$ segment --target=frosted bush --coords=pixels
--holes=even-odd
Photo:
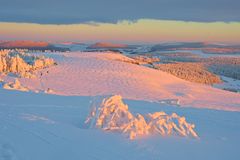
[[[7,50],[3,50],[1,51],[0,52],[0,72],[8,74],[9,73],[13,73],[22,77],[29,78],[35,77],[34,76],[34,71],[48,67],[54,65],[55,63],[53,59],[47,58],[40,56],[36,56],[28,54],[22,51]]]
[[[3,86],[4,89],[13,90],[25,91],[29,91],[28,88],[22,86],[19,80],[17,79],[16,78],[14,82],[5,83]]]
[[[158,112],[144,116],[138,113],[135,117],[128,109],[128,106],[122,102],[122,96],[116,95],[109,98],[103,100],[102,104],[98,108],[94,107],[87,118],[85,122],[87,124],[92,124],[96,127],[104,130],[113,131],[118,131],[127,135],[130,139],[134,139],[140,136],[143,136],[155,133],[157,133],[163,136],[177,134],[175,135],[198,137],[197,133],[194,131],[195,125],[188,123],[184,117],[179,116],[175,113],[168,115],[164,112]]]

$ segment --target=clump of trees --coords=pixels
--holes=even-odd
[[[148,56],[150,57],[146,56],[131,56],[131,58],[135,60],[138,64],[152,64],[158,62],[160,62],[160,58],[156,57],[152,57]]]
[[[34,77],[34,71],[45,68],[51,66],[55,64],[54,60],[50,58],[46,58],[42,56],[35,56],[28,54],[24,52],[20,52],[11,50],[1,50],[0,53],[0,72],[5,74],[12,73],[21,76],[21,77],[30,78]]]
[[[205,84],[209,84],[220,83],[221,81],[220,77],[208,71],[206,67],[203,64],[199,63],[189,63],[177,62],[179,63],[161,64],[156,64],[155,67],[156,68],[163,71],[171,74],[182,79],[193,82]]]
[[[238,57],[212,57],[214,58],[209,58],[205,63],[209,70],[216,74],[228,77],[232,77],[231,78],[240,80],[240,58]]]
[[[28,91],[28,88],[22,86],[19,80],[17,79],[16,78],[14,82],[5,83],[3,86],[4,89],[13,90]]]

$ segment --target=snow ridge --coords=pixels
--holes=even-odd
[[[164,112],[156,112],[152,114],[147,114],[144,118],[144,116],[138,113],[135,117],[128,109],[128,105],[124,104],[120,95],[115,95],[111,97],[103,100],[102,104],[98,108],[94,107],[87,118],[85,122],[87,124],[92,124],[101,129],[105,130],[114,131],[118,131],[127,135],[130,139],[134,139],[138,137],[147,135],[157,133],[163,136],[168,135],[178,135],[187,137],[188,136],[196,138],[198,137],[197,133],[194,131],[195,125],[188,123],[184,117],[179,116],[175,113],[168,115]]]

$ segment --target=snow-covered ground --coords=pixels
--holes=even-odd
[[[174,100],[179,102],[182,107],[194,107],[220,109],[235,111],[239,111],[240,98],[239,94],[229,92],[213,88],[210,86],[192,83],[183,80],[161,71],[143,66],[136,65],[131,63],[127,63],[128,58],[123,55],[110,52],[103,53],[101,52],[92,52],[88,53],[82,52],[71,52],[69,53],[51,53],[51,58],[54,58],[58,65],[42,70],[35,79],[18,78],[22,85],[22,86],[34,91],[43,92],[49,89],[53,90],[55,94],[64,95],[85,96],[108,95],[114,95],[118,94],[125,98],[139,100],[155,101]],[[7,82],[15,81],[12,77],[6,76],[1,77]]]
[[[195,55],[199,56],[203,58],[218,57],[240,57],[240,54],[226,54],[228,53],[224,54],[217,54],[205,53],[201,50],[174,50],[172,51],[158,51],[158,53],[177,53],[182,52],[187,53],[191,53]]]
[[[128,105],[130,110],[134,113],[146,113],[160,111],[164,111],[168,113],[176,112],[180,115],[185,116],[189,122],[195,123],[197,132],[200,138],[198,139],[175,136],[164,136],[154,135],[132,140],[127,139],[125,136],[118,133],[103,131],[92,128],[87,128],[84,124],[85,119],[90,111],[91,101],[95,101],[101,97],[63,96],[40,94],[4,90],[0,90],[1,103],[0,116],[0,159],[7,160],[9,159],[18,160],[67,159],[120,159],[194,159],[237,159],[240,155],[239,151],[240,143],[239,137],[240,133],[240,112],[235,112],[221,111],[204,109],[186,108],[173,107],[168,105],[143,101],[125,100]]]
[[[220,88],[226,90],[228,90],[234,92],[240,93],[240,80],[235,79],[223,76],[221,76],[221,78],[223,81],[223,83],[219,84],[215,84],[214,87]]]
[[[2,89],[3,83],[13,82],[16,78],[12,76],[1,75],[0,78],[5,82],[0,82],[0,160],[6,160],[17,159],[21,160],[66,159],[181,159],[237,159],[240,155],[239,151],[240,145],[239,137],[240,133],[240,94],[217,89],[210,86],[193,83],[182,80],[164,72],[146,67],[130,63],[125,59],[129,59],[123,55],[110,52],[103,53],[94,52],[90,53],[78,52],[70,52],[68,53],[54,53],[44,54],[54,59],[58,65],[39,71],[36,78],[19,78],[21,85],[28,88],[29,92],[23,92]],[[195,125],[195,130],[200,138],[187,137],[183,137],[176,135],[163,136],[156,134],[151,134],[138,137],[134,140],[130,140],[119,132],[103,131],[94,127],[90,128],[84,123],[93,106],[100,104],[103,99],[111,95],[121,95],[130,112],[134,115],[138,113],[144,115],[151,113],[164,111],[169,115],[176,113],[177,115],[186,117],[186,121]],[[51,95],[44,92],[50,90]]]

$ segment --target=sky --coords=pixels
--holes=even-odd
[[[43,0],[39,1],[29,0],[1,0],[0,11],[0,40],[26,40],[72,41],[89,42],[99,41],[116,42],[134,42],[155,43],[163,41],[203,41],[233,43],[240,43],[240,8],[240,0]]]

